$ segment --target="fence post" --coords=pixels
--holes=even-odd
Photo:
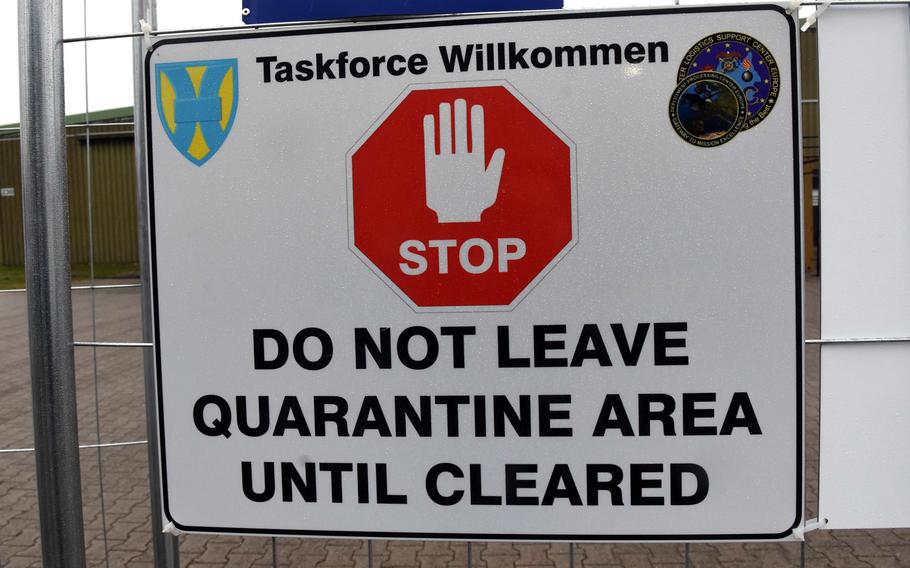
[[[38,498],[43,565],[47,567],[85,567],[85,558],[74,366],[69,239],[69,206],[66,175],[62,6],[61,0],[44,1],[18,0],[20,79],[21,161],[31,376]]]
[[[148,177],[146,135],[144,69],[145,51],[142,38],[135,38],[133,42],[134,134],[138,244],[141,290],[140,298],[143,342],[154,343],[151,298],[149,224],[149,204],[146,190]],[[159,568],[179,568],[179,540],[174,536],[163,532],[161,482],[159,460],[158,415],[154,350],[145,350],[143,359],[148,447],[149,481],[152,534],[155,566]],[[132,31],[140,31],[139,18],[146,19],[153,29],[157,28],[156,0],[132,0]]]

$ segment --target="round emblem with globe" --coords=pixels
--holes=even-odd
[[[738,133],[755,127],[767,117],[777,102],[781,82],[780,71],[773,55],[763,43],[748,34],[728,31],[712,34],[701,39],[688,50],[677,71],[677,86],[671,98],[670,115],[674,128],[681,137],[694,144],[707,147],[720,145],[730,140]],[[731,118],[735,115],[744,117],[741,126],[737,128]],[[745,105],[734,112],[731,104]],[[707,145],[707,138],[714,142]],[[687,123],[693,128],[684,128]]]

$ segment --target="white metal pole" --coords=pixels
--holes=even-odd
[[[70,285],[69,216],[66,170],[62,25],[62,0],[18,0],[20,81],[21,161],[30,355],[38,498],[43,565],[47,567],[84,567],[85,557],[76,402]]]

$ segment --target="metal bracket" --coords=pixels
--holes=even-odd
[[[162,532],[170,534],[174,536],[179,536],[183,534],[183,532],[175,526],[173,522],[169,522],[162,528]]]
[[[153,30],[150,21],[152,20],[151,13],[151,8],[147,6],[145,18],[139,19],[139,26],[143,36],[143,46],[146,51],[150,50],[152,46],[151,39],[151,33]]]
[[[828,523],[828,518],[823,518],[821,519],[815,518],[806,522],[803,526],[792,529],[792,535],[799,540],[804,540],[806,533],[824,528]]]

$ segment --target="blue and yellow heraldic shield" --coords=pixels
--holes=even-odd
[[[213,156],[222,145],[231,129],[235,117],[238,97],[237,59],[215,60],[156,64],[158,113],[165,131],[173,144],[188,160],[200,166]]]

